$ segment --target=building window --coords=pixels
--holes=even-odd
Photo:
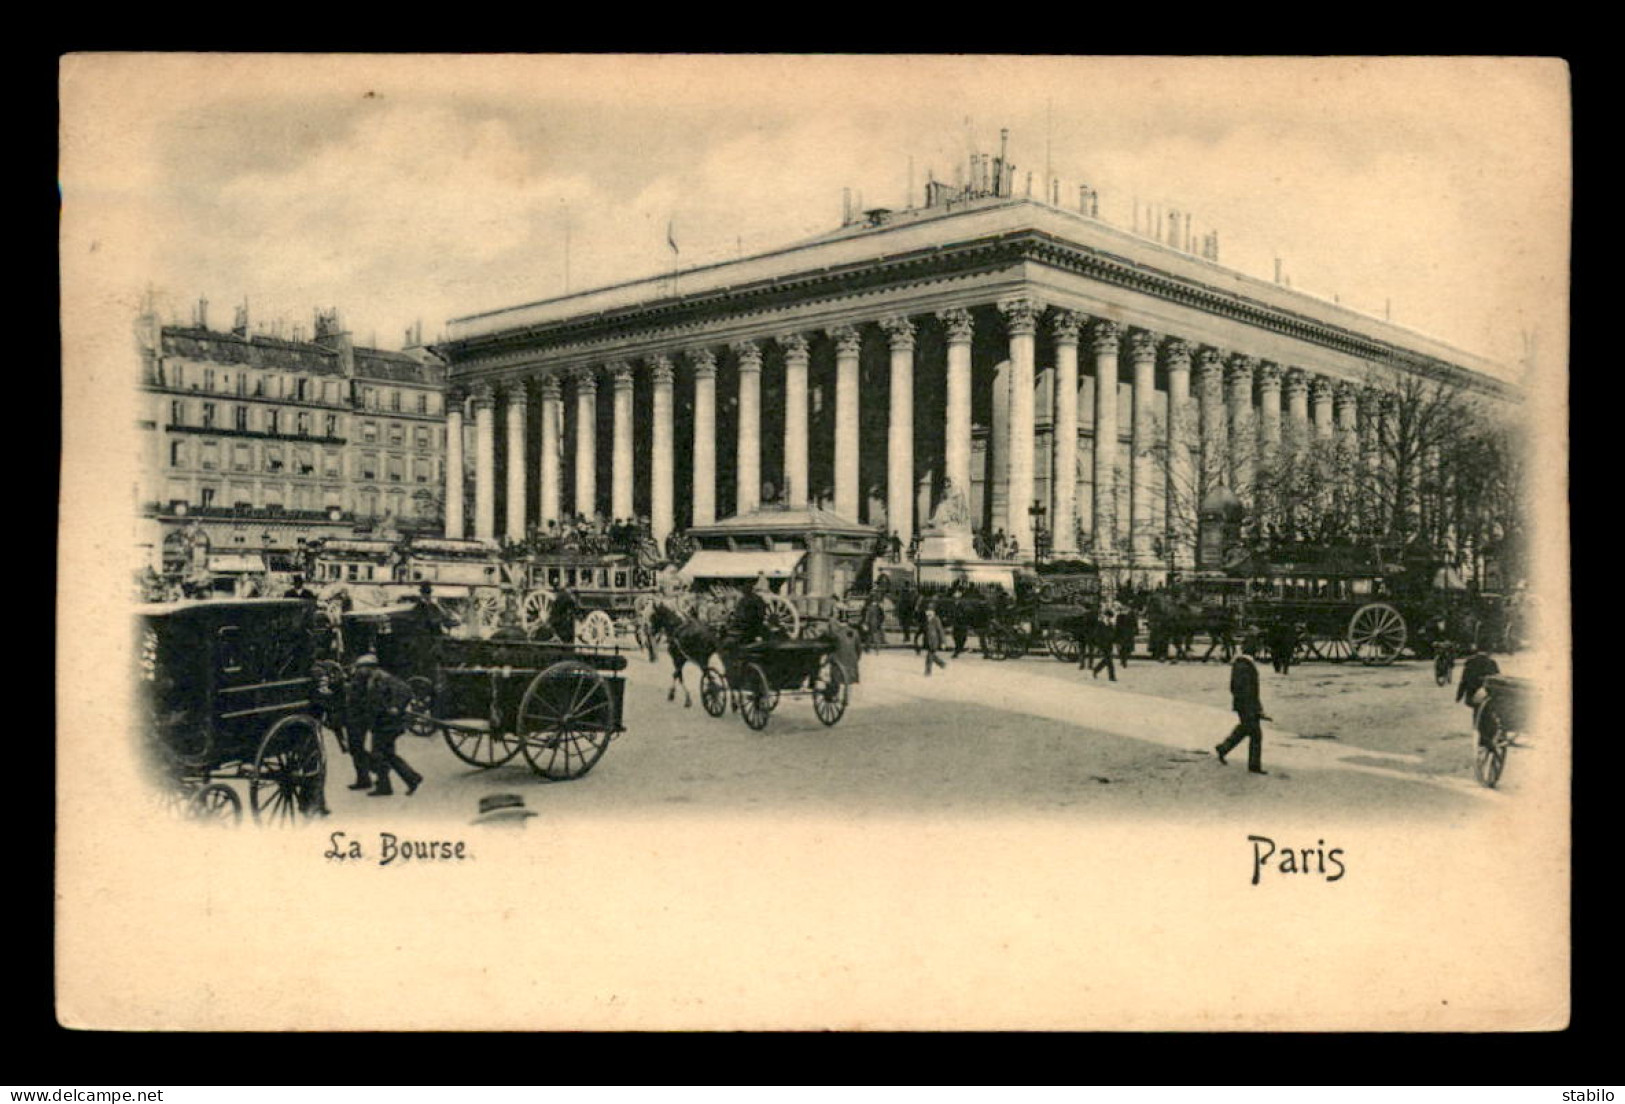
[[[416,459],[413,466],[415,483],[428,483],[430,479],[430,467],[429,462],[425,459]]]
[[[297,379],[296,388],[296,396],[299,401],[308,401],[309,395],[309,380],[303,377]]]
[[[265,382],[264,377],[260,375],[256,375],[254,382],[253,393],[256,397],[263,397],[265,394]]]
[[[211,440],[202,442],[200,467],[204,470],[217,470],[219,465],[218,446],[217,442]]]
[[[212,391],[216,389],[216,371],[212,368],[206,368],[204,371],[204,390]]]
[[[200,492],[200,503],[202,507],[207,508],[213,506],[216,496],[216,488],[209,486],[203,486]]]
[[[427,428],[423,427],[416,427],[414,435],[414,441],[417,448],[424,449],[429,447],[430,436]]]
[[[404,429],[400,423],[391,423],[389,426],[389,443],[393,446],[401,446],[404,442]]]
[[[393,389],[390,394],[390,409],[394,412],[400,412],[402,408],[401,401],[401,393],[399,389]]]
[[[363,388],[363,406],[367,409],[376,409],[377,405],[376,389],[370,388]]]
[[[208,402],[202,403],[202,425],[207,428],[213,428],[215,424],[216,407],[214,403]]]
[[[234,407],[234,425],[237,430],[246,431],[249,429],[248,408],[240,405]]]
[[[391,456],[388,460],[388,480],[394,482],[401,482],[404,478],[404,462],[402,457],[396,456]]]
[[[234,471],[245,471],[249,470],[251,459],[250,447],[245,444],[240,444],[233,447],[232,454],[232,465]]]
[[[340,458],[338,453],[329,451],[324,453],[324,475],[328,478],[337,478],[340,474]]]
[[[267,446],[266,453],[267,469],[274,472],[281,471],[284,465],[281,446]]]
[[[266,424],[267,432],[274,434],[280,433],[281,422],[280,417],[280,411],[274,408],[268,410],[266,416]]]
[[[361,459],[361,477],[366,480],[375,480],[377,476],[377,454],[363,453]]]
[[[186,424],[185,411],[185,403],[181,400],[174,400],[171,404],[171,424],[175,426],[182,426]]]
[[[247,385],[248,381],[246,373],[239,373],[236,378],[236,394],[240,397],[247,397]]]
[[[420,392],[416,396],[417,410],[418,414],[426,414],[429,412],[428,401],[428,393]]]
[[[296,417],[297,432],[299,436],[308,436],[310,429],[310,414],[305,411],[299,411]]]
[[[296,473],[300,475],[310,475],[315,472],[314,455],[310,449],[298,449],[296,455],[297,469]]]
[[[378,441],[378,428],[376,423],[371,421],[366,421],[362,423],[362,440],[370,443]]]
[[[337,415],[331,414],[325,415],[325,435],[330,438],[338,437],[338,422]]]
[[[181,467],[185,466],[185,451],[184,442],[180,441],[175,441],[170,443],[170,465],[173,467]]]

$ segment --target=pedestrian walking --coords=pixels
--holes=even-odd
[[[896,531],[892,531],[888,539],[889,558],[891,562],[896,563],[900,562],[902,557],[902,542]]]
[[[357,658],[351,682],[354,706],[351,711],[352,721],[371,735],[371,767],[374,784],[368,796],[391,796],[394,792],[389,779],[392,771],[406,784],[406,795],[414,793],[424,779],[396,752],[396,741],[408,725],[407,711],[413,699],[413,691],[404,681],[380,668],[376,656],[369,653]]]
[[[967,597],[962,593],[956,598],[948,599],[948,613],[954,646],[952,658],[958,659],[966,649],[971,617],[971,611]]]
[[[885,610],[881,599],[871,594],[865,605],[863,613],[863,622],[866,628],[866,642],[870,651],[878,652],[885,642]]]
[[[1099,656],[1092,668],[1093,677],[1097,678],[1102,668],[1108,671],[1110,681],[1117,682],[1115,666],[1113,660],[1114,628],[1109,607],[1102,609],[1093,620],[1091,627],[1091,647]]]
[[[1139,629],[1138,617],[1129,606],[1125,606],[1116,616],[1114,626],[1115,639],[1117,647],[1119,662],[1126,669],[1135,644]]]
[[[1232,663],[1231,688],[1234,709],[1238,717],[1238,723],[1227,739],[1214,747],[1220,765],[1226,764],[1226,757],[1244,738],[1249,741],[1248,768],[1251,773],[1263,775],[1268,773],[1261,766],[1262,744],[1261,721],[1269,718],[1264,714],[1260,695],[1258,671],[1255,660],[1258,645],[1255,638],[1248,638],[1243,644],[1242,651]]]
[[[926,603],[923,619],[923,630],[922,634],[925,652],[925,676],[930,677],[934,665],[946,669],[947,663],[938,654],[943,645],[944,635],[943,627],[939,617],[935,600],[931,600]]]
[[[1278,674],[1289,675],[1298,643],[1298,632],[1296,624],[1288,620],[1281,620],[1270,627],[1268,642],[1273,670]]]

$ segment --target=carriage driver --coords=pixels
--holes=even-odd
[[[567,586],[560,589],[549,611],[548,620],[550,630],[555,638],[562,643],[571,644],[575,641],[576,620],[579,608],[579,602],[572,587]]]
[[[395,750],[397,740],[409,724],[407,712],[413,700],[413,692],[405,681],[379,667],[377,657],[369,653],[356,659],[349,687],[348,727],[351,740],[366,732],[371,732],[371,765],[375,783],[367,796],[391,796],[393,792],[390,779],[391,770],[406,783],[406,795],[412,795],[424,779]]]
[[[764,595],[770,589],[765,573],[759,573],[756,582],[737,602],[729,618],[726,635],[728,644],[732,646],[749,645],[765,638],[767,627],[767,605]]]

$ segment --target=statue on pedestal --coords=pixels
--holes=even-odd
[[[945,480],[943,496],[931,516],[926,532],[930,533],[953,534],[970,532],[969,506],[964,493],[949,479]]]

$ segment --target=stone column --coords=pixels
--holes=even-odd
[[[887,497],[887,529],[898,536],[906,549],[913,536],[914,479],[913,454],[913,362],[915,343],[915,326],[907,317],[895,316],[881,321],[880,325],[887,334],[890,346],[890,388],[888,430]]]
[[[560,432],[562,420],[562,389],[559,374],[551,373],[542,378],[540,385],[541,401],[541,429],[540,484],[540,519],[543,526],[560,519]]]
[[[611,519],[625,520],[634,517],[633,479],[634,475],[634,445],[633,404],[634,374],[631,365],[625,362],[616,362],[609,366],[613,389],[613,430]]]
[[[1075,311],[1062,309],[1054,312],[1050,320],[1056,358],[1053,434],[1053,465],[1051,519],[1054,552],[1059,556],[1075,556],[1078,551],[1076,535],[1078,420],[1078,348],[1084,316]]]
[[[971,400],[973,317],[969,309],[951,308],[938,313],[938,317],[944,323],[947,338],[945,463],[946,477],[963,496],[968,508],[972,484],[970,466],[972,438]]]
[[[512,542],[524,540],[526,533],[525,501],[526,493],[525,434],[528,403],[524,381],[517,381],[506,386],[507,409],[506,458],[507,486],[505,531],[507,539]]]
[[[1358,387],[1347,381],[1338,381],[1334,388],[1336,435],[1340,477],[1337,488],[1341,511],[1351,519],[1357,515],[1358,482],[1356,472],[1359,455],[1358,414]]]
[[[857,327],[846,325],[833,328],[828,331],[835,344],[836,360],[834,466],[835,488],[835,513],[848,520],[857,521],[861,518],[859,494],[859,422],[860,412],[859,367],[861,337]]]
[[[1295,452],[1306,446],[1309,436],[1308,404],[1307,400],[1309,375],[1300,368],[1288,368],[1284,374],[1285,387],[1288,403],[1288,433],[1287,437],[1289,450]]]
[[[999,308],[1005,320],[1008,333],[1010,374],[1009,392],[1007,488],[1003,529],[1018,543],[1020,556],[1031,556],[1034,546],[1031,516],[1028,511],[1034,500],[1035,436],[1034,432],[1035,332],[1042,305],[1033,299],[1020,298],[1000,302]]]
[[[652,536],[662,549],[674,526],[674,503],[673,396],[674,373],[670,359],[664,355],[656,355],[649,360],[652,386],[651,481],[651,510],[650,521]]]
[[[1333,382],[1326,377],[1316,375],[1311,382],[1311,400],[1313,407],[1315,436],[1319,439],[1330,439],[1334,436],[1333,413]]]
[[[1131,335],[1131,362],[1133,370],[1131,425],[1130,498],[1130,545],[1131,563],[1139,568],[1153,565],[1153,531],[1152,496],[1155,473],[1154,438],[1154,420],[1155,372],[1158,336],[1147,330],[1134,330]]]
[[[1222,392],[1223,354],[1216,349],[1203,349],[1198,356],[1198,399],[1200,427],[1200,468],[1194,503],[1198,511],[1206,494],[1225,482],[1225,447],[1226,430]]]
[[[711,525],[715,520],[715,447],[716,439],[715,416],[715,392],[716,356],[710,349],[698,348],[686,354],[694,367],[693,471],[692,516],[694,525]]]
[[[464,458],[464,416],[463,405],[465,396],[458,390],[447,391],[446,457],[444,505],[444,534],[451,539],[463,539],[465,535],[464,494],[465,463]]]
[[[1378,443],[1378,484],[1387,515],[1382,520],[1387,531],[1398,533],[1402,528],[1408,504],[1397,482],[1397,401],[1395,395],[1384,393],[1379,396]]]
[[[476,386],[473,396],[476,434],[475,456],[475,537],[482,540],[495,540],[494,504],[495,500],[494,473],[494,414],[495,392],[489,383]]]
[[[1102,320],[1096,322],[1093,329],[1092,344],[1095,360],[1095,413],[1093,511],[1094,519],[1094,552],[1098,561],[1110,560],[1115,554],[1117,525],[1116,506],[1115,463],[1119,442],[1117,406],[1118,358],[1121,328],[1113,322]]]
[[[596,405],[597,382],[595,372],[590,368],[578,368],[572,374],[577,396],[577,425],[575,459],[575,489],[574,506],[575,512],[590,518],[596,513]]]
[[[787,504],[793,508],[805,507],[808,502],[809,463],[808,454],[808,378],[809,354],[807,337],[798,333],[779,338],[785,360],[784,492]]]
[[[1368,386],[1361,389],[1359,397],[1360,437],[1360,485],[1358,497],[1358,506],[1361,528],[1366,534],[1373,534],[1381,528],[1382,513],[1380,495],[1380,417],[1381,393],[1377,388]]]
[[[759,346],[749,340],[730,346],[738,362],[739,380],[736,468],[737,478],[736,515],[740,516],[756,511],[760,504],[760,389],[762,354]]]
[[[1165,493],[1167,536],[1173,566],[1185,566],[1193,562],[1197,503],[1196,496],[1196,477],[1191,465],[1190,434],[1190,370],[1193,348],[1189,342],[1176,338],[1167,342],[1165,362],[1168,372],[1167,437],[1168,460],[1168,481]]]
[[[1255,358],[1237,353],[1229,359],[1227,378],[1228,390],[1227,402],[1229,423],[1228,449],[1230,486],[1235,493],[1250,503],[1252,499],[1253,463],[1256,450],[1257,435],[1252,416],[1252,382],[1257,362]]]
[[[1279,365],[1264,360],[1259,366],[1257,375],[1260,403],[1259,410],[1260,432],[1259,436],[1261,451],[1266,458],[1272,458],[1279,446],[1281,438],[1281,371]]]

